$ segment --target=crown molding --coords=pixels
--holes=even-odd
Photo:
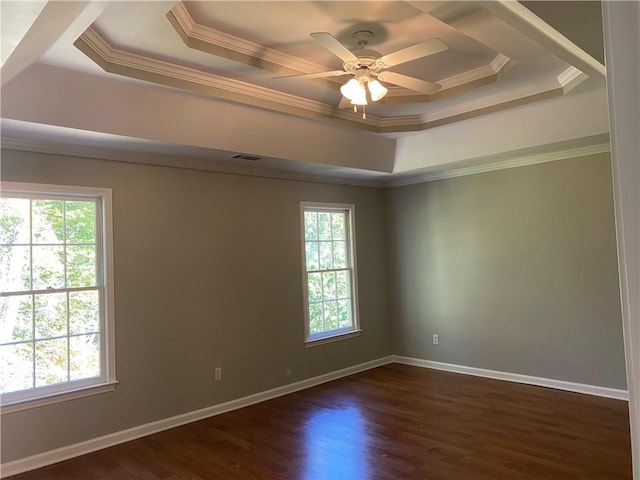
[[[516,62],[505,55],[499,53],[489,64],[467,72],[446,78],[437,82],[442,88],[442,90],[445,90],[457,87],[489,77],[493,77],[493,82],[497,81],[497,76],[505,67],[513,65]]]
[[[586,74],[574,66],[570,66],[557,77],[558,82],[561,86],[564,94],[569,93],[572,89],[576,87],[588,78]]]
[[[576,79],[582,76],[588,78],[582,71],[573,66],[571,66],[565,70],[557,76],[558,83],[563,87],[564,87]]]
[[[429,173],[394,179],[389,179],[385,184],[390,188],[423,183],[439,180],[464,176],[543,163],[610,152],[611,148],[609,141],[590,145],[559,149],[555,149],[548,152],[533,154],[526,152],[500,155],[510,157],[502,160],[475,166],[449,169],[445,171]],[[477,161],[483,161],[480,157]]]
[[[562,92],[558,87],[555,79],[545,83],[535,84],[531,84],[518,88],[483,97],[446,108],[438,109],[422,116],[422,122],[427,123],[438,121],[447,118],[465,114],[490,107],[493,108],[508,103],[515,102],[536,96],[553,93],[553,96],[562,94]]]
[[[378,120],[378,124],[381,130],[388,130],[394,128],[412,127],[413,130],[416,125],[421,125],[423,120],[421,115],[412,115],[414,116],[391,117],[380,117]]]
[[[192,18],[184,2],[180,2],[166,14],[168,18],[183,40],[193,39],[199,42],[193,45],[186,44],[190,47],[210,53],[209,49],[201,48],[204,44],[216,47],[215,54],[221,54],[231,60],[239,60],[246,56],[246,65],[256,65],[256,58],[263,65],[268,66],[273,64],[298,73],[312,73],[326,70],[326,67],[278,51],[197,23]],[[224,55],[225,51],[236,53],[229,56]],[[283,69],[274,69],[279,73]]]
[[[103,62],[112,68],[117,67],[130,68],[150,74],[159,74],[171,78],[185,81],[261,99],[315,111],[319,113],[329,114],[331,109],[325,104],[240,81],[168,62],[113,48],[93,29],[89,27],[80,38],[77,47],[82,50],[86,44]]]

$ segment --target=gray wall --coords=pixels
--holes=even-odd
[[[113,392],[2,416],[2,458],[5,462],[269,389],[392,354],[616,388],[626,388],[619,303],[609,155],[586,157],[383,190],[241,176],[30,153],[2,151],[2,180],[98,186],[113,188],[118,388]],[[304,348],[298,204],[300,200],[356,203],[361,336],[312,348]],[[213,382],[213,367],[223,366],[224,381]],[[438,347],[431,345],[432,332],[441,335]]]
[[[113,189],[117,376],[120,383],[112,392],[2,416],[2,462],[8,461],[215,404],[392,354],[388,319],[384,191],[372,189],[270,179],[10,151],[2,151],[2,180],[109,187]],[[299,218],[299,200],[355,203],[361,328],[359,337],[311,348],[304,347]],[[214,366],[223,366],[223,381],[213,382]]]
[[[626,388],[623,340],[617,272],[616,248],[609,155],[604,154],[437,181],[394,189],[388,193],[392,275],[394,283],[394,353],[422,359],[622,389]],[[440,345],[432,345],[433,333],[439,334]]]

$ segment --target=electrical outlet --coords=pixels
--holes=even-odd
[[[433,334],[433,344],[435,345],[439,344],[439,335],[437,334]]]
[[[216,382],[217,381],[222,380],[222,367],[216,367],[214,373],[214,377]]]

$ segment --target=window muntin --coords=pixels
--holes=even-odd
[[[0,198],[0,368],[0,390],[3,405],[10,405],[115,382],[115,365],[113,357],[113,324],[109,319],[113,312],[110,237],[111,239],[110,189],[27,184],[3,182]]]
[[[301,215],[303,246],[305,325],[305,336],[307,343],[345,335],[358,331],[357,300],[354,237],[354,205],[322,204],[301,202]]]

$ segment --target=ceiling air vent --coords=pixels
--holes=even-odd
[[[252,156],[253,155],[239,154],[235,154],[237,155],[233,155],[231,158],[235,159],[239,159],[253,161],[257,161],[262,159],[262,157]]]

